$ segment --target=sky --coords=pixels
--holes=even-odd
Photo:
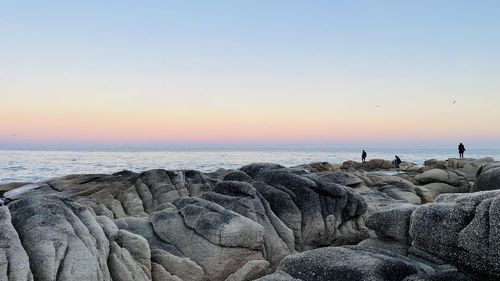
[[[419,1],[356,0],[346,1],[159,1],[93,1],[46,1],[0,0],[0,147],[91,145],[250,145],[358,146],[456,146],[459,142],[480,147],[500,147],[500,1],[423,0]]]

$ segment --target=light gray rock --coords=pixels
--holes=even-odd
[[[160,265],[155,263],[152,263],[152,279],[155,281],[185,281],[176,276],[171,274]]]
[[[383,184],[376,185],[372,188],[376,190],[384,193],[393,198],[397,200],[402,200],[408,203],[413,204],[421,204],[422,200],[418,195],[415,189],[414,185],[408,182],[408,184],[403,184],[399,182],[395,181],[396,182],[391,182]]]
[[[152,214],[151,221],[155,232],[162,240],[170,242],[186,256],[190,258],[203,268],[207,278],[211,280],[223,280],[233,273],[250,260],[264,260],[261,250],[263,245],[264,228],[259,224],[234,212],[228,210],[217,204],[202,199],[190,198],[184,198],[173,202],[175,206]]]
[[[481,158],[475,161],[471,162],[467,164],[462,168],[459,170],[465,173],[468,177],[469,180],[474,180],[479,169],[483,164],[493,163],[495,160],[491,157],[484,157],[486,158]]]
[[[272,211],[268,203],[257,191],[252,185],[246,182],[224,181],[217,184],[214,188],[214,192],[205,193],[201,198],[217,203],[225,208],[236,212],[258,223],[264,227],[264,248],[265,246],[264,256],[272,265],[274,269],[284,257],[295,252],[295,243],[293,233]]]
[[[177,256],[163,250],[157,249],[152,249],[152,260],[153,264],[159,265],[162,269],[157,270],[168,272],[169,277],[171,275],[182,280],[186,280],[197,281],[203,280],[205,274],[202,268],[192,260],[190,258]],[[161,273],[165,276],[167,274]]]
[[[420,184],[425,185],[423,184],[433,183],[437,182],[444,183],[454,186],[459,186],[463,183],[460,182],[466,178],[465,174],[455,171],[450,171],[438,169],[432,169],[426,171],[421,174],[416,176],[415,178]]]
[[[135,260],[134,265],[138,265],[141,270],[145,273],[148,278],[151,278],[151,251],[147,240],[143,237],[139,235],[131,233],[127,231],[123,230],[119,230],[116,235],[114,241],[116,241],[119,246],[127,250],[131,257]],[[138,274],[133,274],[136,276],[142,276],[142,272]]]
[[[91,213],[83,207],[67,200],[52,196],[32,196],[11,203],[9,207],[12,217],[12,224],[16,229],[22,244],[30,259],[30,266],[34,279],[43,281],[50,280],[110,280],[110,275],[107,264],[109,249],[109,243],[102,229]]]
[[[354,174],[344,171],[337,171],[333,172],[323,172],[316,175],[320,176],[323,180],[346,186],[353,187],[356,187],[362,184],[364,182],[359,178],[354,175]]]
[[[475,273],[485,275],[485,278],[500,278],[500,252],[498,246],[500,242],[500,191],[491,191],[487,192],[478,192],[470,194],[452,194],[439,196],[434,203],[422,205],[413,212],[410,225],[410,234],[413,246],[417,247],[461,268],[465,268]]]
[[[464,167],[468,164],[473,163],[471,162],[477,161],[477,159],[471,158],[449,158],[447,159],[448,167],[449,167],[454,170],[460,169]]]
[[[126,248],[120,246],[115,242],[111,242],[109,255],[108,264],[110,270],[111,278],[114,280],[132,281],[135,280],[151,280],[151,272],[145,272],[143,267],[138,263]]]
[[[33,278],[30,268],[29,258],[23,247],[16,231],[12,225],[10,213],[8,208],[2,205],[0,208],[0,280],[21,281],[31,281]]]
[[[241,268],[237,271],[229,276],[225,281],[247,281],[254,280],[266,274],[269,266],[269,262],[261,260],[254,260],[248,262]]]
[[[366,163],[361,163],[354,161],[351,160],[343,162],[341,168],[345,170],[360,170],[358,169],[370,171],[373,170],[380,170],[397,169],[397,168],[392,162],[392,161],[381,159],[369,159],[371,160],[364,162]]]
[[[451,193],[464,193],[468,192],[470,188],[466,185],[457,186],[453,186],[448,184],[439,182],[434,182],[436,183],[431,183],[420,186],[423,188],[421,191],[426,190],[424,191],[428,191],[428,193],[432,199],[431,203],[435,198],[442,194]]]

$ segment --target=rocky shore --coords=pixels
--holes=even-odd
[[[500,163],[491,158],[473,159],[451,159],[443,160],[428,159],[422,167],[403,162],[397,169],[389,160],[375,159],[363,163],[348,161],[341,164],[315,163],[292,167],[268,163],[255,163],[233,170],[221,169],[211,173],[188,170],[175,171],[158,169],[137,173],[124,171],[113,174],[78,174],[32,183],[15,183],[0,185],[3,205],[0,209],[0,280],[116,280],[195,281],[222,280],[231,281],[258,280],[262,281],[363,280],[377,281],[392,280],[418,281],[423,280],[500,280]]]

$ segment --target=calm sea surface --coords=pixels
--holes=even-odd
[[[169,169],[193,169],[205,172],[212,172],[219,168],[238,168],[246,164],[257,162],[271,162],[289,166],[321,161],[327,161],[333,163],[341,163],[347,160],[360,160],[361,151],[357,149],[335,149],[331,148],[319,149],[294,148],[250,149],[168,149],[161,151],[135,151],[131,150],[123,151],[16,151],[10,150],[0,151],[0,183],[19,181],[39,181],[48,178],[78,173],[114,173],[122,170],[141,171],[158,168]],[[457,157],[457,150],[451,149],[368,149],[368,160],[372,158],[380,158],[392,160],[395,154],[399,155],[403,161],[410,161],[422,166],[424,160],[435,158],[444,160],[450,157]],[[475,158],[490,156],[500,160],[500,149],[468,149],[465,156]]]

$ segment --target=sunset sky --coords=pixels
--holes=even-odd
[[[47,145],[275,145],[389,146],[455,145],[459,142],[487,147],[500,147],[500,1],[430,1],[368,1],[123,1],[0,1],[0,147]]]

